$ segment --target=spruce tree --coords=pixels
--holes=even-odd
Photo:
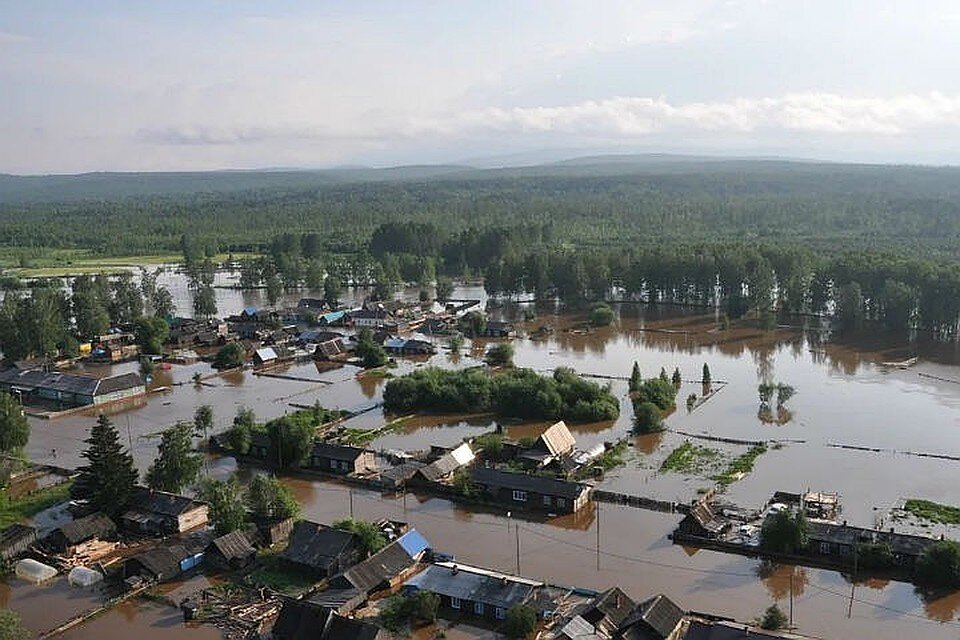
[[[634,392],[639,389],[643,382],[640,367],[639,369],[639,365],[635,360],[629,382],[629,391]]]
[[[90,446],[80,455],[89,462],[79,469],[79,474],[72,491],[75,498],[88,500],[92,508],[113,517],[120,516],[132,500],[138,478],[131,454],[121,447],[119,434],[107,416],[101,414],[89,437],[84,441]]]
[[[674,371],[672,377],[672,383],[674,387],[679,388],[682,384],[682,375],[678,366]]]
[[[705,386],[711,384],[712,380],[710,369],[707,363],[704,363],[703,367],[702,378],[702,382]]]

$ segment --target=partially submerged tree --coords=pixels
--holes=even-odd
[[[498,343],[489,347],[485,355],[485,360],[488,365],[493,366],[512,366],[512,361],[514,353],[513,346],[509,343]]]
[[[632,393],[638,390],[643,381],[640,368],[638,362],[634,361],[629,381],[629,391]]]
[[[657,405],[651,402],[642,402],[634,406],[635,422],[635,430],[640,433],[648,433],[662,430],[662,415]]]
[[[591,325],[599,327],[611,325],[614,320],[615,316],[613,309],[608,305],[604,303],[598,303],[591,308],[589,316]]]
[[[702,384],[706,385],[710,385],[712,381],[711,371],[707,363],[704,363],[702,371]]]
[[[766,630],[780,630],[787,626],[788,620],[786,616],[780,608],[775,603],[766,609],[760,621],[760,627]]]
[[[938,540],[929,546],[922,554],[916,563],[915,572],[915,580],[921,587],[936,589],[954,589],[960,586],[960,543],[953,540]]]
[[[291,490],[274,477],[263,475],[256,475],[248,486],[245,498],[246,504],[253,516],[263,520],[281,520],[299,516],[300,508]]]
[[[113,517],[119,516],[125,511],[133,497],[138,477],[131,454],[121,447],[119,434],[107,416],[101,414],[85,442],[89,447],[80,454],[88,463],[80,468],[78,477],[70,491],[74,498],[88,500],[92,508]]]
[[[216,355],[213,363],[213,367],[219,370],[236,368],[242,366],[244,362],[245,351],[242,345],[237,342],[231,342],[220,349]]]
[[[678,389],[682,384],[682,375],[679,367],[676,367],[672,375],[671,381],[674,387]]]
[[[245,525],[247,515],[240,486],[235,478],[232,477],[225,481],[220,481],[210,478],[203,478],[198,487],[198,494],[202,500],[208,503],[209,509],[209,518],[214,526],[217,535],[223,535],[240,529]]]
[[[195,434],[206,439],[208,432],[212,430],[214,425],[214,415],[212,406],[205,404],[198,407],[195,413],[193,422]]]
[[[162,433],[157,458],[149,468],[146,477],[147,484],[152,489],[174,493],[180,493],[184,487],[190,486],[196,481],[203,463],[203,456],[193,450],[192,439],[193,429],[189,422],[180,422]]]
[[[787,510],[783,510],[767,517],[761,528],[760,541],[761,547],[767,550],[779,553],[793,554],[802,551],[807,545],[809,541],[808,523],[803,513],[798,511],[794,514]]]

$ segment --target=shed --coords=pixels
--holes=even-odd
[[[333,586],[346,589],[352,588],[365,595],[370,595],[377,591],[395,586],[408,576],[415,567],[429,545],[424,537],[415,530],[411,530],[370,557],[348,569],[331,581]]]
[[[260,366],[275,363],[278,358],[277,352],[271,347],[261,347],[255,351],[253,358],[254,364]]]
[[[47,546],[60,553],[72,553],[78,546],[88,542],[113,538],[116,534],[116,526],[110,518],[101,513],[95,513],[67,523],[54,530],[43,540]]]
[[[673,637],[684,618],[684,611],[668,597],[660,593],[642,603],[619,625],[623,640],[666,640]]]
[[[174,579],[182,573],[183,569],[181,564],[184,560],[188,560],[192,557],[182,545],[171,545],[167,546],[158,546],[130,557],[124,562],[123,573],[125,579],[134,576],[138,576],[148,581],[163,582]]]
[[[731,526],[730,522],[716,516],[707,502],[701,501],[694,505],[690,512],[682,519],[678,526],[677,533],[709,539],[716,538]]]
[[[298,600],[288,599],[284,603],[272,630],[272,636],[278,640],[384,640],[389,636],[375,625],[369,623],[340,616],[331,609],[310,600]]]
[[[205,558],[211,565],[227,570],[233,570],[245,568],[254,562],[256,557],[256,550],[251,544],[247,535],[241,531],[234,531],[214,539],[206,549]]]
[[[0,533],[0,561],[7,563],[19,558],[22,555],[37,541],[38,537],[37,529],[31,526],[15,523],[3,529]]]

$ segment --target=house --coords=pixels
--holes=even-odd
[[[385,488],[395,490],[399,489],[407,485],[416,475],[419,470],[426,465],[420,461],[410,460],[384,470],[380,474],[380,478],[381,482]]]
[[[487,322],[482,334],[485,337],[495,337],[500,338],[511,337],[515,332],[514,324],[504,321],[491,320]]]
[[[515,507],[561,514],[575,512],[585,506],[589,500],[589,487],[585,484],[541,476],[504,471],[487,467],[475,467],[471,473],[471,481],[492,500]]]
[[[459,470],[472,463],[475,459],[475,455],[469,444],[463,443],[452,450],[445,453],[436,460],[418,469],[415,473],[415,479],[428,483],[439,483],[450,479]]]
[[[101,513],[96,513],[68,522],[53,530],[44,540],[44,545],[58,553],[72,554],[80,549],[84,545],[114,538],[116,534],[116,526],[110,518]]]
[[[302,600],[286,599],[270,634],[277,640],[387,640],[390,636],[378,627],[370,623],[341,616],[331,609],[310,600]]]
[[[340,475],[357,474],[364,474],[376,470],[376,464],[374,452],[355,447],[337,445],[321,442],[316,442],[311,454],[311,467],[316,470]]]
[[[205,550],[205,560],[213,566],[226,570],[233,570],[242,569],[252,564],[256,557],[256,549],[251,545],[248,535],[241,531],[234,531],[214,539]]]
[[[310,573],[321,579],[332,577],[357,563],[360,559],[359,540],[355,534],[308,521],[295,522],[287,547],[281,555],[282,560],[289,565],[305,572]]]
[[[199,565],[204,559],[205,554],[202,550],[198,550],[191,545],[179,544],[166,544],[157,546],[128,558],[123,566],[123,577],[126,579],[138,577],[149,582],[167,582],[192,569]]]
[[[681,520],[676,531],[677,534],[708,539],[716,539],[728,529],[731,525],[730,521],[717,517],[713,512],[708,502],[704,501],[698,501],[687,515]]]
[[[658,594],[637,606],[619,626],[620,637],[624,640],[673,640],[679,637],[684,616],[684,611],[668,597],[662,594]]]
[[[862,544],[884,544],[889,547],[895,566],[911,570],[927,548],[936,542],[935,538],[894,532],[894,530],[883,531],[821,521],[812,520],[808,521],[808,537],[807,554],[813,556],[827,556],[845,558],[852,563],[857,547]]]
[[[342,334],[334,331],[322,330],[306,330],[299,333],[297,337],[297,341],[299,345],[316,344],[345,337]]]
[[[724,620],[691,619],[685,624],[685,628],[676,636],[677,640],[769,640],[789,638],[793,640],[798,640],[808,636],[800,636],[793,632],[780,632],[764,630],[755,626]]]
[[[132,502],[133,506],[122,516],[123,527],[133,532],[149,535],[165,535],[185,532],[206,525],[208,521],[208,504],[187,497],[161,491],[142,489]]]
[[[257,530],[260,538],[261,544],[270,547],[280,542],[287,541],[294,526],[294,518],[287,518],[282,520],[260,520],[256,521]]]
[[[350,351],[346,342],[341,337],[337,337],[317,343],[314,353],[314,357],[318,359],[327,360],[342,356]]]
[[[330,588],[319,592],[316,592],[308,597],[308,601],[311,603],[327,609],[339,615],[348,615],[363,605],[367,600],[367,594],[358,591],[352,588],[344,589],[334,588]]]
[[[393,315],[381,306],[368,309],[362,309],[350,312],[350,320],[355,328],[369,328],[373,329],[385,326],[389,324],[393,321]]]
[[[319,326],[343,326],[349,318],[348,312],[345,310],[339,310],[326,313],[317,317],[317,322]]]
[[[407,532],[365,560],[353,566],[331,580],[331,584],[334,588],[345,589],[354,589],[366,597],[378,591],[391,588],[399,584],[411,574],[429,547],[427,540],[414,529]]]
[[[319,311],[327,309],[328,305],[324,299],[310,298],[302,298],[298,301],[297,308],[303,310],[307,310]]]
[[[560,421],[552,425],[539,436],[532,447],[520,456],[543,467],[553,461],[572,454],[576,443],[575,439],[563,421]]]
[[[253,361],[256,366],[262,366],[274,364],[278,361],[279,355],[273,347],[261,347],[254,352]]]
[[[442,609],[448,614],[465,614],[493,620],[503,620],[511,607],[524,604],[532,599],[536,591],[545,587],[542,582],[485,569],[448,562],[439,562],[431,565],[405,583],[403,589],[406,594],[413,594],[419,591],[427,591],[439,596]]]
[[[437,350],[433,343],[421,337],[419,338],[415,337],[410,339],[398,338],[390,338],[384,341],[383,346],[386,352],[398,355],[430,355],[435,354]]]
[[[33,544],[37,542],[38,538],[37,528],[31,526],[15,523],[3,529],[0,533],[0,564],[8,564],[26,553]]]
[[[25,404],[31,401],[54,402],[61,406],[75,407],[102,404],[144,395],[147,391],[144,381],[138,373],[133,372],[102,378],[58,372],[48,372],[41,369],[24,369],[13,367],[0,372],[0,389],[20,398],[21,402]]]

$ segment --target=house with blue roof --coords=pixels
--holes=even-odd
[[[390,589],[400,584],[417,571],[430,546],[426,538],[415,529],[411,529],[376,553],[331,579],[330,586],[334,589],[354,589],[366,597],[383,590]]]

